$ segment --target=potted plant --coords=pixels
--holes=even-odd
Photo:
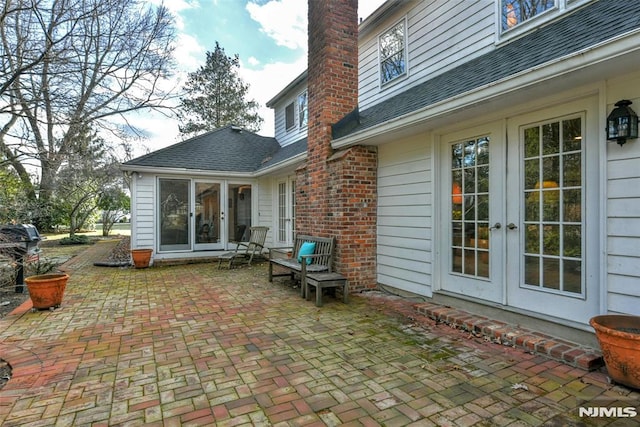
[[[63,296],[69,276],[65,273],[57,271],[58,264],[53,260],[44,258],[40,258],[35,262],[27,263],[26,269],[28,276],[24,280],[28,290],[34,309],[47,309],[59,307],[61,305]]]
[[[606,367],[609,375],[614,382],[636,389],[640,389],[640,316],[624,315],[601,315],[593,317],[590,321],[591,326],[595,329],[597,339],[601,348]]]
[[[45,309],[56,308],[61,305],[66,285],[69,275],[61,272],[59,273],[38,274],[24,278],[34,309]]]
[[[144,248],[137,249],[132,249],[131,254],[135,269],[136,268],[145,268],[149,267],[150,263],[151,256],[153,251],[152,249]]]

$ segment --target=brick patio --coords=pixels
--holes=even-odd
[[[265,264],[233,270],[219,270],[211,263],[144,269],[93,267],[93,261],[103,258],[116,242],[100,243],[64,265],[71,278],[60,310],[32,312],[25,306],[0,321],[0,356],[13,366],[13,377],[0,392],[0,422],[3,426],[108,425],[330,426],[533,425],[637,425],[640,419],[579,418],[577,408],[599,406],[638,407],[640,392],[609,384],[603,370],[588,371],[528,351],[530,344],[503,345],[473,333],[482,321],[460,320],[472,329],[454,328],[442,321],[438,307],[417,307],[408,301],[374,292],[352,297],[348,305],[328,296],[322,308],[300,298],[298,290],[283,282],[268,284]],[[567,351],[561,344],[545,346],[550,355],[563,358]],[[466,318],[465,313],[448,313],[456,325],[455,317]]]

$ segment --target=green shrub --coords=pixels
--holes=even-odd
[[[60,245],[78,245],[89,244],[90,240],[88,236],[84,235],[75,235],[73,236],[67,237],[60,239]]]

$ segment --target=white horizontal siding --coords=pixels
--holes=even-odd
[[[302,94],[306,89],[306,80],[304,83],[295,87],[286,98],[281,99],[274,107],[274,127],[275,137],[281,146],[285,146],[297,141],[307,136],[307,126],[301,127],[299,125],[298,107],[297,100],[298,95]],[[289,130],[286,129],[286,118],[285,114],[286,106],[294,102],[295,125]]]
[[[136,227],[131,246],[135,248],[154,248],[155,239],[154,214],[154,189],[155,177],[151,175],[143,175],[140,179],[134,174],[132,179],[136,180],[134,188],[135,189],[134,206],[135,221]]]
[[[608,312],[640,315],[640,168],[640,141],[628,141],[623,147],[611,142],[607,143],[607,162],[606,203],[607,219],[606,224],[607,240],[606,244],[607,254],[607,308]],[[614,103],[623,98],[631,99],[634,107],[640,104],[640,72],[610,82],[607,91],[607,112],[612,111]]]
[[[426,1],[407,2],[405,7],[379,25],[379,30],[360,40],[359,53],[359,104],[361,109],[365,109],[394,95],[489,51],[494,48],[495,12],[493,2],[480,0],[460,2],[442,1]],[[407,21],[408,52],[408,76],[394,84],[390,84],[381,89],[379,80],[378,39],[379,34],[406,16]]]
[[[257,185],[259,194],[258,201],[258,226],[266,226],[270,228],[265,241],[265,247],[274,247],[274,224],[275,222],[273,216],[273,200],[274,198],[272,190],[273,186],[273,178],[269,177],[258,180]]]
[[[428,296],[431,296],[432,258],[432,219],[431,162],[429,145],[421,138],[408,141],[396,142],[379,147],[378,190],[377,258],[378,270],[377,280],[380,284],[394,287],[405,291]]]

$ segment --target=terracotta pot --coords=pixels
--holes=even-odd
[[[62,273],[57,274],[52,274],[38,275],[25,278],[25,282],[34,308],[39,309],[44,309],[61,306],[64,292],[69,275]]]
[[[150,263],[151,256],[153,251],[152,249],[132,249],[131,252],[132,257],[135,268],[145,268],[149,267]]]
[[[590,323],[595,330],[603,355],[608,374],[614,382],[633,388],[640,389],[640,316],[620,315],[602,315],[591,318]]]

